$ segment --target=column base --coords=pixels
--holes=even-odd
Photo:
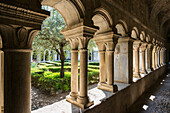
[[[69,96],[66,97],[66,101],[68,97],[69,99],[73,100],[76,100],[78,96],[78,93],[72,92],[70,92]]]
[[[141,75],[139,73],[135,73],[134,75],[133,73],[133,77],[140,78],[141,78]]]
[[[139,73],[143,74],[147,74],[148,73],[144,70]]]
[[[4,113],[4,107],[2,105],[1,109],[1,113]]]
[[[105,83],[99,83],[97,87],[99,89],[111,92],[115,92],[119,90],[118,89],[117,85],[109,85]]]
[[[153,71],[153,69],[147,69],[147,72],[149,72]]]
[[[85,109],[93,105],[94,103],[94,101],[89,101],[89,98],[88,100],[87,98],[88,102],[85,104],[79,102],[79,101],[84,99],[85,98],[78,97],[77,100],[73,100],[70,96],[67,96],[66,99],[66,101],[70,102],[70,103],[75,105],[83,109]]]

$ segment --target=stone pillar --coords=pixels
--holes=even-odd
[[[160,66],[163,66],[162,61],[162,48],[161,46],[160,53]]]
[[[45,61],[46,49],[44,52],[43,58],[43,62],[45,62]]]
[[[68,39],[71,45],[71,89],[70,96],[68,96],[67,95],[66,100],[73,103],[75,100],[76,102],[76,100],[78,96],[78,39],[74,38],[72,39]]]
[[[129,37],[122,37],[118,39],[118,44],[117,42],[116,49],[117,53],[120,53],[116,55],[119,55],[114,57],[118,57],[115,60],[116,64],[115,62],[115,69],[114,67],[115,73],[115,81],[126,83],[130,83],[133,82],[133,40]],[[117,62],[118,61],[120,62]]]
[[[156,62],[156,46],[154,44],[152,54],[152,67],[155,71],[156,68],[156,64],[155,66]]]
[[[76,100],[69,101],[68,99],[68,101],[84,109],[89,107],[90,106],[94,104],[94,101],[90,101],[89,97],[88,96],[88,82],[87,84],[88,78],[88,50],[87,48],[89,40],[93,37],[94,33],[98,30],[95,28],[90,27],[86,26],[82,26],[84,25],[71,29],[67,30],[66,29],[62,31],[62,33],[66,38],[67,40],[75,38],[77,38],[80,46],[80,83],[79,81],[80,85],[79,94]],[[76,59],[78,58],[76,55]],[[73,44],[75,44],[74,42]],[[75,71],[74,73],[76,73]],[[76,82],[75,84],[77,84]],[[77,64],[76,65],[77,67]]]
[[[95,37],[94,39],[97,44],[100,54],[100,81],[98,85],[98,88],[104,90],[112,92],[114,92],[118,91],[118,89],[117,85],[114,84],[114,53],[115,47],[117,42],[115,40],[118,36],[114,34],[112,33],[114,32],[108,32],[106,33],[100,34]]]
[[[135,67],[133,77],[141,78],[139,70],[139,53],[140,41],[134,41],[133,45],[133,49],[134,53],[133,51],[134,55],[135,62],[134,69]]]
[[[152,67],[152,51],[153,47],[152,44],[148,44],[147,49],[147,56],[146,54],[147,58],[146,57],[147,61],[147,69],[146,67],[147,72],[151,72],[153,70]]]
[[[105,68],[106,70],[105,61],[105,55],[106,57],[105,52],[105,44],[102,42],[98,42],[100,43],[96,42],[98,40],[95,40],[95,41],[97,45],[99,51],[99,55],[100,61],[99,60],[100,67],[99,78],[99,82],[98,87],[100,90],[100,85],[101,87],[102,83],[106,83],[106,72]]]
[[[48,59],[48,61],[52,61],[51,60],[50,58],[52,57],[50,57],[51,53],[50,49],[48,52],[49,52]]]
[[[158,46],[156,46],[155,57],[155,67],[157,70],[158,66]]]
[[[87,87],[88,77],[87,79],[88,75],[88,51],[87,47],[88,43],[91,38],[92,37],[79,37],[78,40],[79,38],[80,50],[80,91],[79,95],[77,99],[77,101],[81,106],[82,104],[82,108],[85,108],[92,105],[93,104],[94,104],[93,100],[91,103],[88,96],[88,85]]]
[[[33,54],[31,52],[31,62],[33,62]]]
[[[2,49],[4,52],[4,87],[5,85],[4,94],[5,95],[4,102],[4,113],[31,113],[31,64],[31,48],[33,39],[37,33],[37,31],[35,30],[27,29],[26,27],[18,26],[13,26],[13,27],[6,25],[0,25],[0,32],[4,34],[2,34],[2,40],[3,38],[5,44],[4,44]]]
[[[1,71],[0,76],[0,113],[4,113],[4,55],[3,51],[0,51],[0,73]]]
[[[160,51],[161,49],[159,45],[158,50],[158,67],[162,66],[160,64]]]
[[[147,73],[146,70],[145,62],[146,64],[145,59],[145,52],[147,45],[147,43],[142,43],[139,50],[142,56],[142,59],[139,60],[142,60],[142,67],[140,73],[142,74],[146,74]]]

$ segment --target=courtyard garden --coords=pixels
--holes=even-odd
[[[31,67],[32,87],[33,86],[45,92],[54,95],[52,94],[57,94],[62,92],[66,92],[71,90],[71,62],[69,61],[65,61],[64,64],[64,77],[62,78],[60,77],[61,61],[48,61],[44,63],[42,63],[32,62]],[[99,63],[97,62],[89,62],[88,65],[88,85],[90,85],[98,82],[99,78]],[[80,68],[78,64],[78,71],[80,74]],[[80,76],[79,74],[78,76]]]

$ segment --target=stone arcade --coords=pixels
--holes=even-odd
[[[167,39],[170,34],[170,8],[170,0],[0,0],[0,70],[0,113],[31,113],[30,98],[31,79],[30,70],[31,55],[33,38],[40,31],[42,23],[49,15],[49,12],[41,9],[42,5],[50,6],[59,11],[65,20],[66,26],[61,32],[70,43],[71,45],[71,91],[65,100],[80,107],[88,113],[96,113],[100,111],[102,113],[124,113],[148,88],[152,86],[159,77],[166,73],[167,56],[168,50],[166,43]],[[93,39],[96,42],[99,52],[100,69],[99,82],[95,91],[99,91],[95,95],[100,97],[100,92],[105,92],[109,92],[110,96],[103,99],[98,100],[98,105],[96,106],[95,101],[89,94],[87,83],[88,49],[87,50],[88,42]],[[80,53],[80,80],[78,83],[78,53]],[[92,95],[95,92],[91,91]],[[124,90],[122,90],[122,84]]]

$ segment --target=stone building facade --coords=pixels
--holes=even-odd
[[[168,59],[167,53],[169,53],[169,45],[167,45],[167,39],[169,38],[170,30],[170,0],[0,0],[0,36],[1,42],[0,59],[1,63],[0,68],[1,72],[0,101],[0,111],[3,113],[31,113],[30,102],[30,89],[31,85],[30,66],[33,37],[40,31],[43,20],[49,16],[49,12],[42,10],[40,5],[45,5],[50,6],[59,11],[65,20],[67,26],[61,32],[70,43],[71,45],[71,91],[69,95],[66,99],[69,102],[78,106],[83,109],[87,109],[83,112],[92,113],[98,112],[107,113],[113,113],[111,112],[121,113],[125,112],[135,101],[139,97],[162,75],[166,72],[166,66]],[[99,51],[100,71],[100,80],[97,87],[99,91],[108,91],[114,94],[103,101],[98,99],[98,104],[96,105],[94,100],[90,99],[87,86],[87,74],[88,52],[87,48],[89,40],[94,39]],[[80,80],[78,85],[78,53],[80,53]],[[121,83],[129,85],[123,91],[120,86]]]

